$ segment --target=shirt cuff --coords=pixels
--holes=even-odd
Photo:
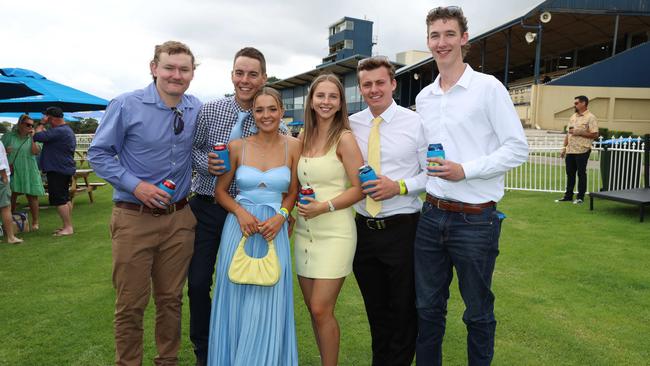
[[[128,173],[125,173],[121,180],[123,186],[124,186],[125,190],[129,192],[134,193],[135,189],[137,186],[141,181],[140,179]]]
[[[478,166],[476,162],[467,162],[460,165],[462,166],[465,176],[466,180],[478,178],[479,172],[480,171]]]

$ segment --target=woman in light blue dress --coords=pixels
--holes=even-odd
[[[223,230],[218,257],[215,286],[210,324],[208,364],[215,366],[286,365],[298,365],[294,312],[290,247],[285,215],[293,208],[298,192],[296,170],[300,152],[299,140],[278,133],[279,124],[284,112],[280,94],[272,88],[263,88],[254,98],[253,110],[258,133],[246,138],[232,141],[229,145],[231,170],[218,178],[215,194],[217,200],[229,213]],[[232,283],[228,276],[229,267],[242,235],[248,236],[244,251],[250,256],[258,258],[266,255],[268,248],[267,240],[274,240],[281,268],[279,281],[273,286],[245,285]],[[238,194],[234,200],[227,191],[234,176],[238,189]]]

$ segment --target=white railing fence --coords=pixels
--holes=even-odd
[[[645,144],[642,138],[621,137],[605,140],[601,137],[593,143],[590,157],[587,168],[588,192],[597,192],[603,190],[613,190],[643,187],[644,150]],[[541,136],[528,136],[529,150],[529,160],[521,166],[508,172],[505,178],[505,189],[548,192],[564,192],[566,188],[565,160],[560,155],[565,135],[556,134]],[[86,153],[95,134],[77,134],[77,150],[76,159],[83,162],[86,158]],[[577,192],[577,186],[573,191]]]
[[[644,186],[642,180],[643,173],[645,144],[642,138],[621,137],[605,140],[601,137],[593,143],[591,153],[587,167],[588,192],[595,192],[603,190],[613,190],[637,188]],[[508,172],[505,178],[505,189],[550,192],[564,192],[566,188],[565,160],[560,155],[564,139],[564,135],[554,135],[550,136],[529,136],[529,160],[521,166]],[[576,186],[574,192],[578,191]]]

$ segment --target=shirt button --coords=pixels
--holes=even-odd
[[[305,249],[305,253],[309,252],[307,251],[309,250]]]
[[[310,232],[310,230],[308,229],[305,231]]]
[[[302,172],[304,173],[302,174],[306,176],[306,172]]]

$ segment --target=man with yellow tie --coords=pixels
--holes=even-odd
[[[350,117],[350,124],[365,160],[376,172],[378,179],[363,183],[366,199],[355,204],[357,235],[358,239],[353,269],[364,300],[371,331],[373,358],[372,365],[411,365],[414,356],[417,331],[417,315],[415,305],[413,250],[416,228],[422,203],[418,196],[424,189],[427,180],[425,165],[427,145],[421,119],[417,113],[397,105],[392,97],[396,84],[394,67],[386,57],[378,56],[364,59],[359,62],[357,69],[360,91],[368,107]]]

